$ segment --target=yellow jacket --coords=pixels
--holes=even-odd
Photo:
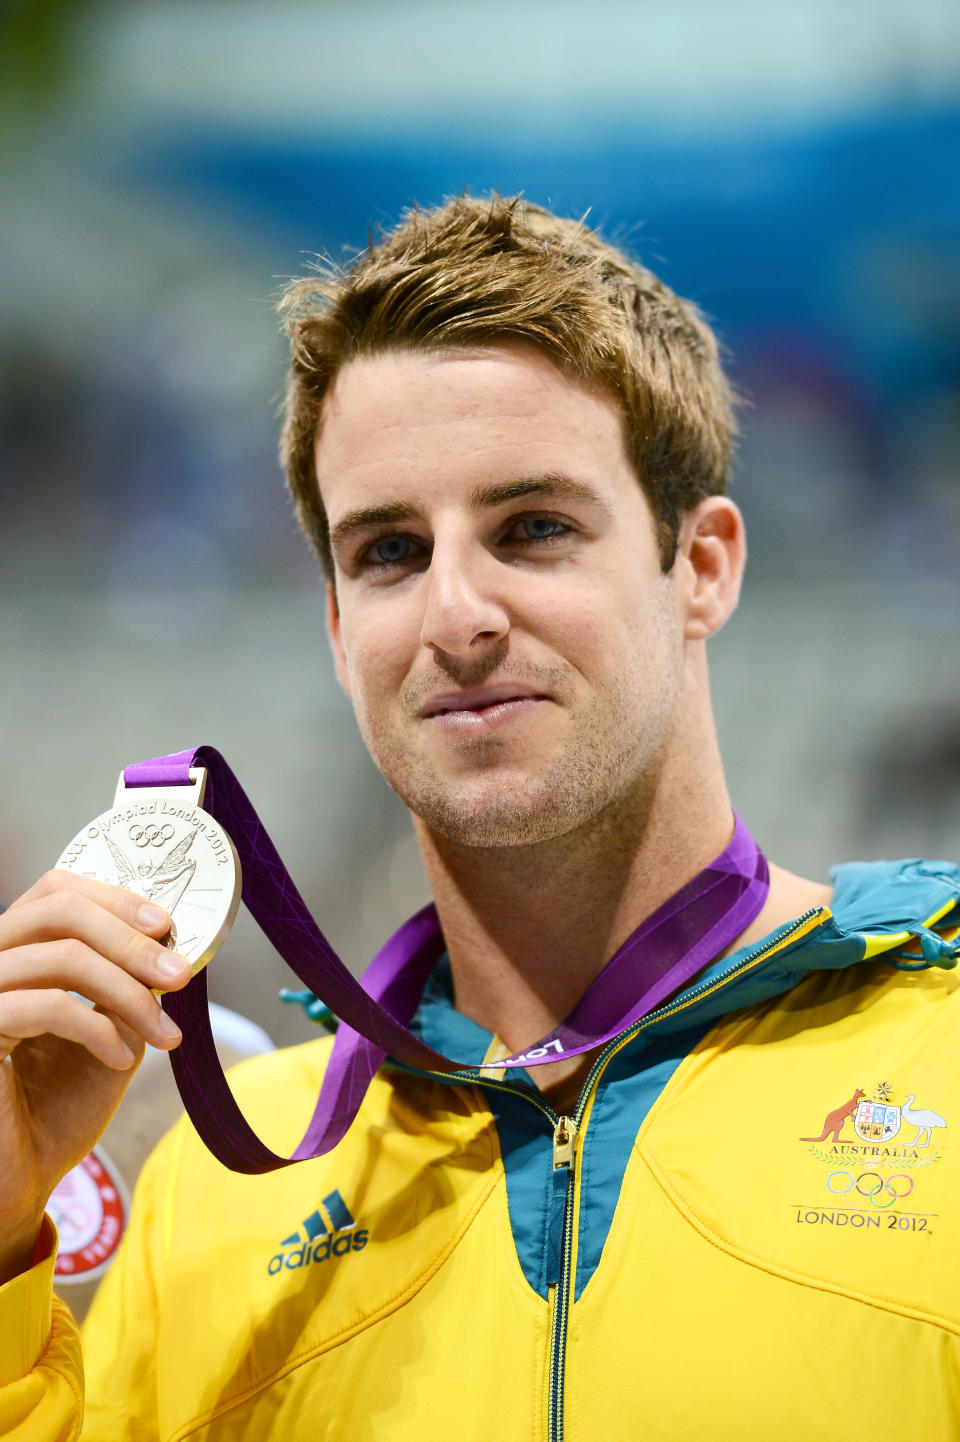
[[[960,987],[948,955],[960,921],[960,874],[943,862],[838,868],[834,903],[711,967],[698,983],[607,1048],[557,1146],[557,1120],[520,1071],[499,1083],[441,1079],[393,1067],[381,1069],[346,1140],[330,1155],[256,1178],[225,1172],[181,1121],[146,1164],[119,1259],[105,1280],[84,1330],[87,1412],[83,1436],[101,1442],[310,1438],[355,1442],[542,1442],[608,1439],[828,1442],[960,1439],[960,1252],[954,1208],[960,1197]],[[67,1308],[50,1298],[50,1260],[0,1290],[0,1436],[44,1441],[78,1435],[83,1387],[80,1346]],[[272,1146],[292,1151],[311,1113],[330,1041],[324,1039],[245,1063],[232,1074],[241,1106]],[[444,967],[437,970],[415,1023],[431,1044],[482,1060],[491,1038],[451,1008]],[[889,965],[913,934],[942,965],[907,973]]]

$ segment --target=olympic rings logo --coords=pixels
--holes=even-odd
[[[913,1179],[905,1173],[895,1174],[885,1180],[878,1172],[867,1172],[859,1174],[856,1178],[849,1171],[835,1171],[826,1178],[826,1187],[833,1195],[845,1195],[855,1190],[860,1195],[867,1198],[874,1207],[884,1209],[892,1207],[896,1201],[904,1199],[910,1195],[914,1186]],[[833,1186],[834,1178],[845,1179],[846,1185]],[[901,1181],[907,1184],[904,1190],[898,1190],[893,1184]],[[889,1200],[877,1200],[882,1195],[887,1196]]]
[[[150,823],[145,827],[134,824],[129,828],[128,835],[131,841],[138,847],[142,849],[150,845],[158,848],[173,838],[175,828],[167,822],[160,828],[154,823]]]

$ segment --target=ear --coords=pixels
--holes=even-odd
[[[325,610],[326,628],[332,651],[336,673],[339,683],[348,697],[352,697],[349,671],[342,634],[339,611],[334,584],[328,580],[326,587],[326,605]]]
[[[677,563],[682,566],[684,621],[684,636],[691,640],[702,640],[716,633],[731,615],[737,604],[746,557],[745,527],[740,509],[725,496],[710,496],[685,514],[681,523]]]

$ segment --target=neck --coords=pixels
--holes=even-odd
[[[451,842],[415,820],[425,865],[450,955],[457,1008],[499,1036],[512,1052],[530,1045],[565,1017],[616,950],[641,922],[724,849],[733,832],[733,816],[715,742],[707,766],[700,746],[696,771],[680,756],[662,759],[656,775],[572,833],[536,844],[482,849]]]

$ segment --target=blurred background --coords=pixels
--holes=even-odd
[[[960,718],[957,557],[960,534],[960,9],[950,0],[576,0],[328,0],[4,4],[0,76],[0,393],[0,897],[11,899],[49,865],[85,821],[109,806],[122,764],[205,740],[219,747],[240,775],[322,927],[356,969],[427,893],[405,814],[368,763],[326,655],[319,576],[293,522],[274,453],[286,357],[273,310],[278,289],[319,251],[341,260],[415,200],[426,206],[463,189],[513,191],[600,226],[708,312],[730,352],[733,377],[750,398],[734,486],[753,538],[749,579],[739,614],[713,646],[719,722],[736,804],[780,863],[819,878],[840,858],[960,853]],[[275,1000],[287,972],[249,923],[242,922],[210,972],[213,997],[254,1017],[278,1043],[313,1034],[302,1013]]]

